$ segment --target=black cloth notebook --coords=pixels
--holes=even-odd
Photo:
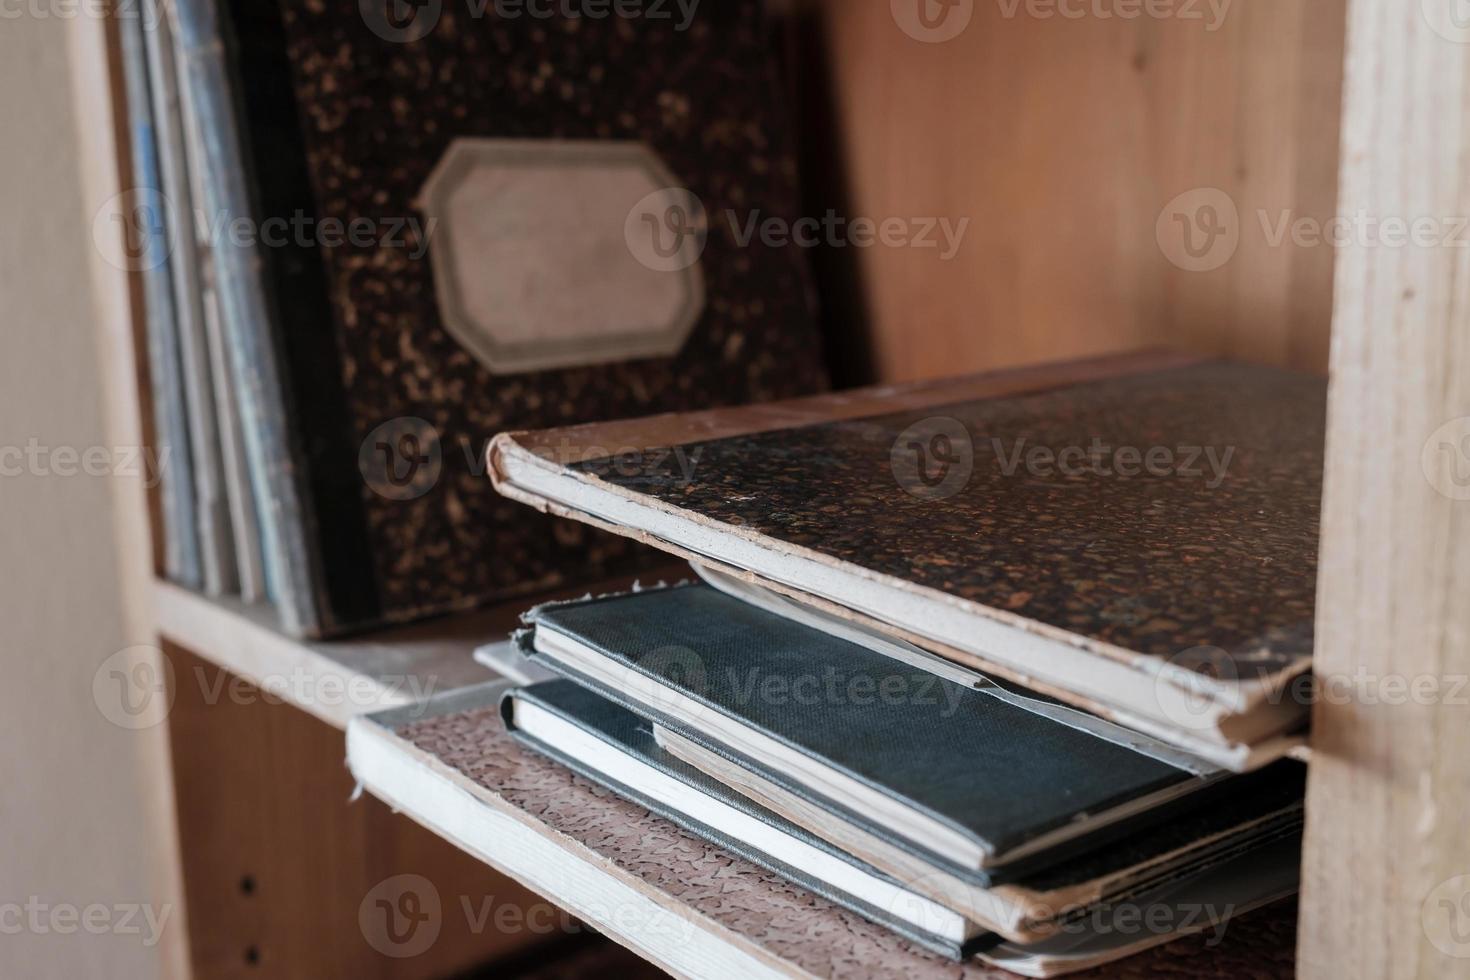
[[[978,680],[976,686],[965,686],[810,627],[787,620],[700,584],[540,607],[528,614],[535,633],[525,639],[537,658],[671,728],[780,783],[787,790],[840,816],[932,850],[939,861],[991,871],[1022,858],[1030,869],[1075,851],[1078,842],[1139,827],[1160,816],[1166,804],[1220,779],[1219,772],[1088,716]]]
[[[571,680],[553,680],[510,691],[502,703],[502,715],[511,734],[525,744],[699,836],[943,955],[958,958],[983,944],[994,945],[999,939],[904,890],[903,884],[853,858],[662,751],[655,742],[651,725],[644,719]],[[569,751],[566,739],[516,723],[528,704],[590,736],[600,744]],[[715,824],[747,830],[752,826],[743,816],[787,840],[786,852],[803,866],[781,860],[747,833],[737,836]],[[681,786],[710,799],[704,819],[669,799]]]

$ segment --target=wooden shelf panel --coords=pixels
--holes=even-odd
[[[518,626],[520,614],[536,602],[628,590],[635,579],[627,577],[507,602],[475,611],[331,641],[303,641],[281,632],[273,609],[228,598],[210,598],[166,582],[154,583],[155,620],[160,635],[337,728],[345,729],[352,716],[406,705],[464,687],[495,680],[497,675],[472,660],[475,647],[504,639]],[[683,563],[668,563],[641,577],[645,581],[684,579],[690,575]]]
[[[507,682],[458,691],[435,702],[354,720],[348,734],[349,766],[371,793],[482,860],[512,876],[672,973],[696,977],[841,977],[990,978],[1011,976],[974,960],[960,965],[917,949],[904,940],[690,834],[520,746],[505,733],[495,706]],[[1295,903],[1285,903],[1230,923],[1223,942],[1215,946],[1204,936],[1182,939],[1080,977],[1219,977],[1286,978],[1294,975]]]
[[[156,623],[162,636],[341,730],[354,715],[413,703],[418,697],[492,680],[497,676],[472,660],[474,647],[503,637],[514,628],[522,606],[504,607],[366,635],[346,641],[304,642],[280,632],[273,609],[228,599],[212,599],[162,581],[155,588]]]

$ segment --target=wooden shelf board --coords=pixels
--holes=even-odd
[[[717,848],[518,745],[504,730],[495,707],[508,682],[457,691],[432,703],[355,719],[348,728],[348,765],[368,791],[475,856],[535,890],[674,975],[710,978],[892,976],[970,980],[1011,976],[973,959],[960,965],[917,949],[897,936]],[[1295,903],[1285,903],[1232,921],[1218,946],[1203,936],[1182,938],[1116,964],[1075,976],[1096,978],[1219,977],[1288,978],[1294,974]]]
[[[410,704],[424,696],[495,679],[496,675],[472,660],[475,646],[503,637],[515,625],[515,613],[501,608],[373,633],[344,641],[304,642],[280,632],[273,609],[224,598],[210,598],[162,581],[155,588],[156,621],[161,635],[341,730],[353,715]]]
[[[402,706],[463,687],[497,679],[496,673],[473,661],[473,650],[480,645],[505,639],[518,625],[521,612],[540,601],[627,590],[635,579],[625,578],[514,600],[478,610],[331,641],[304,641],[283,633],[270,606],[244,604],[237,599],[208,597],[170,583],[158,581],[154,588],[155,621],[160,635],[341,730],[356,715]],[[665,564],[640,577],[645,581],[688,578],[687,568],[681,564]]]

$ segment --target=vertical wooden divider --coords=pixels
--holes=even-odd
[[[1470,482],[1470,250],[1464,222],[1470,210],[1470,27],[1457,27],[1453,0],[1350,0],[1339,213],[1347,217],[1354,242],[1339,250],[1331,358],[1332,377],[1315,663],[1327,691],[1315,708],[1299,970],[1305,978],[1470,977],[1470,691]],[[1420,241],[1401,242],[1393,221],[1423,230]]]

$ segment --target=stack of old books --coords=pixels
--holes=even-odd
[[[1297,889],[1304,767],[1284,757],[1299,743],[1307,712],[1298,688],[1309,670],[1325,392],[1320,380],[1261,368],[1149,354],[791,402],[498,437],[492,448],[492,473],[502,494],[636,538],[690,559],[696,574],[684,583],[533,608],[514,645],[540,679],[510,692],[501,706],[506,724],[524,743],[678,824],[938,952],[1051,976],[1109,961],[1287,896]]]

